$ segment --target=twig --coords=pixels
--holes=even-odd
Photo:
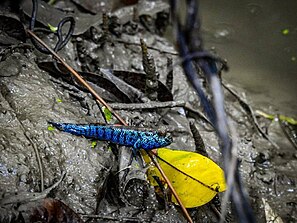
[[[237,93],[227,86],[222,82],[222,86],[227,90],[236,98],[243,109],[244,109],[253,125],[254,125],[256,129],[260,135],[271,143],[275,148],[279,149],[279,146],[272,140],[270,138],[261,128],[257,120],[251,107],[243,100],[240,97]]]
[[[25,130],[24,134],[28,140],[29,140],[31,144],[34,149],[34,150],[36,157],[39,169],[40,174],[41,188],[41,192],[44,191],[44,173],[43,169],[40,155],[39,151],[37,147],[26,131]]]
[[[58,61],[62,63],[71,74],[76,77],[79,82],[90,91],[97,101],[103,105],[124,125],[127,126],[127,123],[115,112],[114,111],[97,93],[79,74],[69,65],[55,52],[49,47],[48,47],[46,43],[45,43],[31,31],[29,30],[27,30],[28,35],[29,34],[36,40],[52,54]]]
[[[153,158],[152,154],[156,156],[157,156],[157,154],[156,150],[151,150],[150,152],[146,151],[150,158],[154,164],[158,169],[162,176],[166,182],[180,206],[182,210],[185,215],[185,216],[190,223],[194,223],[193,222],[187,210],[183,204],[175,190],[170,182],[170,181],[167,177],[165,173],[162,169],[157,161]],[[167,162],[166,162],[167,164],[169,163]],[[173,167],[172,164],[171,166]],[[178,170],[177,167],[176,169]]]
[[[145,219],[141,219],[136,217],[130,217],[118,216],[114,216],[98,215],[86,215],[85,214],[81,215],[82,217],[87,218],[92,218],[110,220],[114,221],[131,222],[143,222],[145,220],[145,222],[149,222],[149,219],[146,220]]]
[[[185,172],[181,170],[175,166],[171,164],[159,156],[158,156],[156,151],[152,151],[153,154],[159,159],[163,162],[165,163],[177,171],[188,177],[193,180],[197,182],[203,186],[215,192],[218,192],[217,188],[215,189],[199,180],[190,175]]]
[[[45,43],[31,31],[27,29],[27,33],[30,35],[35,39],[42,45],[59,61],[64,65],[71,74],[77,78],[79,82],[91,92],[98,102],[102,104],[120,121],[124,126],[128,126],[128,124],[110,107],[96,92],[77,72],[69,65],[56,53]],[[156,166],[160,172],[164,174],[163,176],[166,181],[166,182],[172,191],[173,194],[176,194],[177,198],[178,201],[179,199],[177,194],[164,172],[158,164],[157,162]],[[191,223],[192,221],[186,209],[182,203],[180,203],[180,205],[184,213],[190,220]]]
[[[3,205],[5,205],[17,203],[25,203],[35,201],[41,199],[46,198],[49,193],[56,188],[57,188],[64,178],[66,174],[66,172],[62,172],[61,177],[57,182],[50,187],[44,190],[40,193],[24,192],[20,193],[20,194],[7,197],[3,198],[0,202],[0,206]]]
[[[287,121],[282,121],[279,114],[277,116],[278,122],[282,130],[287,138],[295,149],[297,149],[296,134],[295,136],[294,138],[294,133],[292,133],[293,131],[290,126],[291,125],[286,122]]]
[[[203,113],[198,110],[193,109],[188,102],[182,101],[174,101],[160,102],[156,102],[148,101],[150,102],[142,103],[109,103],[110,106],[115,110],[143,110],[148,109],[167,108],[182,107],[190,112],[195,114],[197,115],[206,122],[212,126],[213,126],[211,122],[209,120]]]
[[[186,103],[183,101],[173,101],[161,102],[157,102],[149,101],[151,102],[141,103],[110,103],[110,105],[113,109],[118,110],[140,110],[151,109],[164,108],[183,107],[184,107]]]

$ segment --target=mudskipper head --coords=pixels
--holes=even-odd
[[[58,123],[50,121],[48,121],[48,125],[49,124],[53,126],[59,130],[62,131],[64,131],[65,124],[63,123]]]
[[[159,148],[168,146],[169,145],[173,142],[173,139],[170,133],[166,132],[162,133],[160,133],[159,142]]]

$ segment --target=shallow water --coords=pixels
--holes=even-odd
[[[228,73],[224,74],[224,78],[230,83],[243,89],[246,93],[248,101],[256,108],[260,108],[267,111],[272,109],[273,111],[292,116],[296,118],[297,114],[297,102],[296,98],[297,94],[297,80],[296,76],[297,70],[297,47],[296,43],[297,31],[297,1],[284,1],[286,2],[268,0],[262,1],[230,1],[226,0],[215,2],[202,0],[200,4],[200,10],[202,18],[202,27],[206,48],[214,47],[220,56],[227,59],[231,69]]]
[[[269,0],[259,1],[229,1],[225,0],[216,2],[201,0],[200,9],[202,20],[203,37],[207,50],[214,47],[219,56],[226,58],[230,67],[230,71],[223,74],[223,78],[229,83],[243,90],[238,94],[246,96],[246,101],[255,109],[297,117],[297,80],[296,76],[297,70],[297,46],[296,42],[297,32],[297,1],[288,1],[282,2]],[[255,181],[247,187],[253,188],[253,184],[258,186],[256,190],[260,197],[264,197],[271,204],[273,209],[286,221],[293,221],[295,207],[291,209],[290,202],[296,200],[294,191],[296,176],[294,171],[296,164],[296,150],[286,142],[285,135],[281,135],[278,123],[272,123],[269,128],[269,134],[280,146],[280,150],[269,149],[266,142],[255,143],[256,154],[269,154],[270,168],[255,172],[257,181],[247,170],[252,166],[241,167],[246,174],[244,178],[250,176]],[[249,157],[252,153],[250,149],[246,150],[240,144],[240,150],[248,153],[241,158]],[[256,201],[256,197],[251,190],[250,194]],[[260,213],[256,213],[258,221],[260,219]],[[256,212],[257,208],[253,207]]]

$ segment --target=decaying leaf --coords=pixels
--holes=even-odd
[[[214,162],[208,158],[197,153],[185,151],[173,150],[162,148],[158,150],[158,156],[162,159],[157,159],[160,165],[171,182],[185,207],[190,208],[203,205],[209,202],[218,192],[222,192],[226,190],[226,185],[223,170]],[[158,185],[152,181],[153,176],[155,175],[162,179],[161,175],[156,168],[152,167],[148,172],[148,177],[154,186]],[[164,159],[173,166],[171,166],[163,161]],[[173,202],[177,204],[173,196],[172,198]]]

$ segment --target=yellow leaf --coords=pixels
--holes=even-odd
[[[182,202],[186,208],[190,208],[200,206],[205,204],[209,202],[218,192],[222,192],[226,190],[226,185],[224,177],[224,173],[222,169],[214,162],[208,158],[197,153],[185,151],[172,150],[164,148],[160,148],[162,149],[158,149],[158,155],[161,159],[158,159],[160,165],[171,182]],[[160,179],[161,177],[160,173],[156,174],[156,170],[149,169],[149,174],[155,173]],[[173,165],[171,166],[161,160],[162,159]],[[177,204],[177,203],[174,197],[172,197],[173,202]],[[181,170],[179,171],[172,167],[173,166]],[[149,178],[153,178],[150,175]],[[180,171],[185,172],[181,173]]]

